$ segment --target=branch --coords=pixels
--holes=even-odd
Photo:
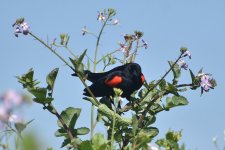
[[[63,126],[63,127],[66,131],[69,137],[74,148],[75,149],[78,147],[76,143],[72,142],[72,140],[73,142],[75,138],[72,133],[72,132],[68,126],[66,124],[63,119],[52,104],[48,104],[50,105],[46,107],[44,104],[44,108],[45,108],[51,113],[55,115]]]
[[[150,92],[151,91],[158,86],[169,73],[173,68],[175,65],[176,63],[177,65],[177,61],[178,62],[180,58],[182,58],[183,53],[182,52],[174,63],[170,68],[163,76],[153,87],[149,88],[147,93],[146,94],[147,96]],[[141,102],[144,98],[143,98],[139,101]]]

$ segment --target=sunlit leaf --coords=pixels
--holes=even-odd
[[[165,108],[167,109],[171,109],[169,108],[180,106],[189,104],[188,103],[188,102],[186,98],[182,96],[175,96],[171,97],[167,97],[166,99],[166,103]]]
[[[64,121],[67,126],[71,129],[73,129],[78,118],[80,114],[81,110],[80,108],[76,108],[70,107],[65,110],[63,111],[62,112],[60,115]],[[63,126],[59,120],[58,121],[58,126],[62,128],[63,128]]]
[[[49,90],[53,90],[54,86],[55,80],[57,76],[59,68],[55,68],[55,69],[51,71],[48,75],[46,79],[47,85],[48,83],[48,88]]]

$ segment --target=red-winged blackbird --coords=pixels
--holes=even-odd
[[[143,84],[145,79],[143,74],[142,73],[140,65],[136,63],[129,63],[124,65],[116,67],[109,71],[102,73],[93,73],[87,70],[84,71],[85,75],[87,76],[87,80],[91,81],[93,85],[89,86],[90,89],[93,93],[95,97],[101,97],[105,96],[107,97],[114,96],[114,92],[113,88],[120,88],[123,92],[121,96],[121,97],[125,97],[128,100],[130,100],[130,95],[135,91],[139,89]],[[84,93],[83,94],[87,96],[91,96],[90,95],[87,90],[88,89],[84,89]],[[74,77],[77,74],[73,74]]]

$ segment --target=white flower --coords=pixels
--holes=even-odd
[[[83,36],[87,33],[89,32],[86,26],[84,26],[84,28],[82,30],[82,34]]]
[[[9,122],[15,123],[22,122],[22,120],[18,115],[12,114],[11,116],[10,114],[8,121],[9,119]]]
[[[112,21],[113,26],[114,25],[118,25],[119,23],[119,21],[120,20],[116,19]]]
[[[101,21],[105,21],[106,19],[106,17],[104,13],[103,12],[99,12],[98,15],[97,20]]]

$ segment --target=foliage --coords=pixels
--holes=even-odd
[[[87,48],[81,55],[75,55],[69,47],[69,42],[70,36],[67,34],[61,34],[59,44],[56,40],[50,45],[39,38],[35,35],[26,27],[26,31],[24,35],[29,35],[41,43],[71,69],[78,77],[91,95],[92,96],[83,98],[92,103],[91,128],[84,127],[76,128],[76,122],[79,117],[81,112],[81,108],[68,107],[59,114],[51,102],[55,101],[53,94],[55,83],[59,69],[55,68],[47,75],[46,79],[47,87],[38,87],[38,81],[34,79],[34,71],[31,69],[22,76],[17,76],[18,81],[29,93],[33,95],[33,101],[42,105],[44,109],[55,115],[58,119],[57,123],[59,128],[54,135],[58,137],[64,137],[61,147],[67,146],[68,149],[77,149],[81,150],[90,149],[96,150],[117,149],[131,150],[142,149],[149,149],[149,143],[153,141],[160,131],[154,124],[157,118],[157,114],[163,111],[168,111],[176,107],[187,105],[188,101],[186,97],[182,96],[188,89],[195,90],[201,87],[201,94],[208,91],[216,86],[215,80],[210,77],[210,74],[204,74],[201,69],[196,76],[190,68],[191,83],[180,84],[179,81],[183,69],[187,70],[188,66],[183,59],[187,56],[191,59],[191,53],[187,48],[182,47],[176,60],[172,61],[168,61],[169,65],[169,69],[160,79],[151,81],[146,81],[143,87],[139,91],[135,91],[131,96],[131,100],[120,109],[118,105],[121,100],[121,95],[122,91],[119,89],[115,89],[115,97],[111,97],[114,102],[114,107],[111,107],[111,103],[107,103],[104,98],[97,100],[85,82],[86,77],[85,73],[85,69],[90,70],[90,67],[93,66],[93,71],[96,72],[96,67],[99,63],[103,63],[104,67],[100,71],[105,71],[107,67],[116,64],[123,64],[135,62],[138,51],[142,48],[147,49],[148,45],[143,38],[144,33],[140,31],[134,31],[134,33],[124,35],[124,42],[119,43],[119,48],[103,56],[99,60],[97,56],[102,33],[106,26],[119,24],[115,20],[116,11],[113,9],[107,9],[98,13],[98,19],[102,24],[101,28],[98,35],[93,34],[85,27],[82,31],[84,35],[88,34],[96,37],[96,43],[94,59],[89,57]],[[160,147],[167,149],[181,150],[185,149],[184,145],[179,146],[178,142],[181,137],[181,132],[174,132],[170,129],[166,134],[165,138],[157,140],[156,144]],[[93,134],[96,123],[101,123],[102,121],[107,128],[107,138],[101,133]],[[69,51],[71,55],[68,62],[54,49],[63,48]],[[20,30],[24,30],[24,19],[18,19],[14,25],[21,28]],[[89,133],[90,129],[91,138],[86,140],[81,140],[80,136]],[[170,81],[165,79],[170,72],[174,75]],[[94,120],[94,108],[98,109],[96,122]],[[122,52],[122,57],[117,57],[113,55],[118,52]],[[132,118],[126,118],[127,114],[132,114]],[[16,32],[15,36],[23,32]],[[87,64],[83,62],[86,60]]]

